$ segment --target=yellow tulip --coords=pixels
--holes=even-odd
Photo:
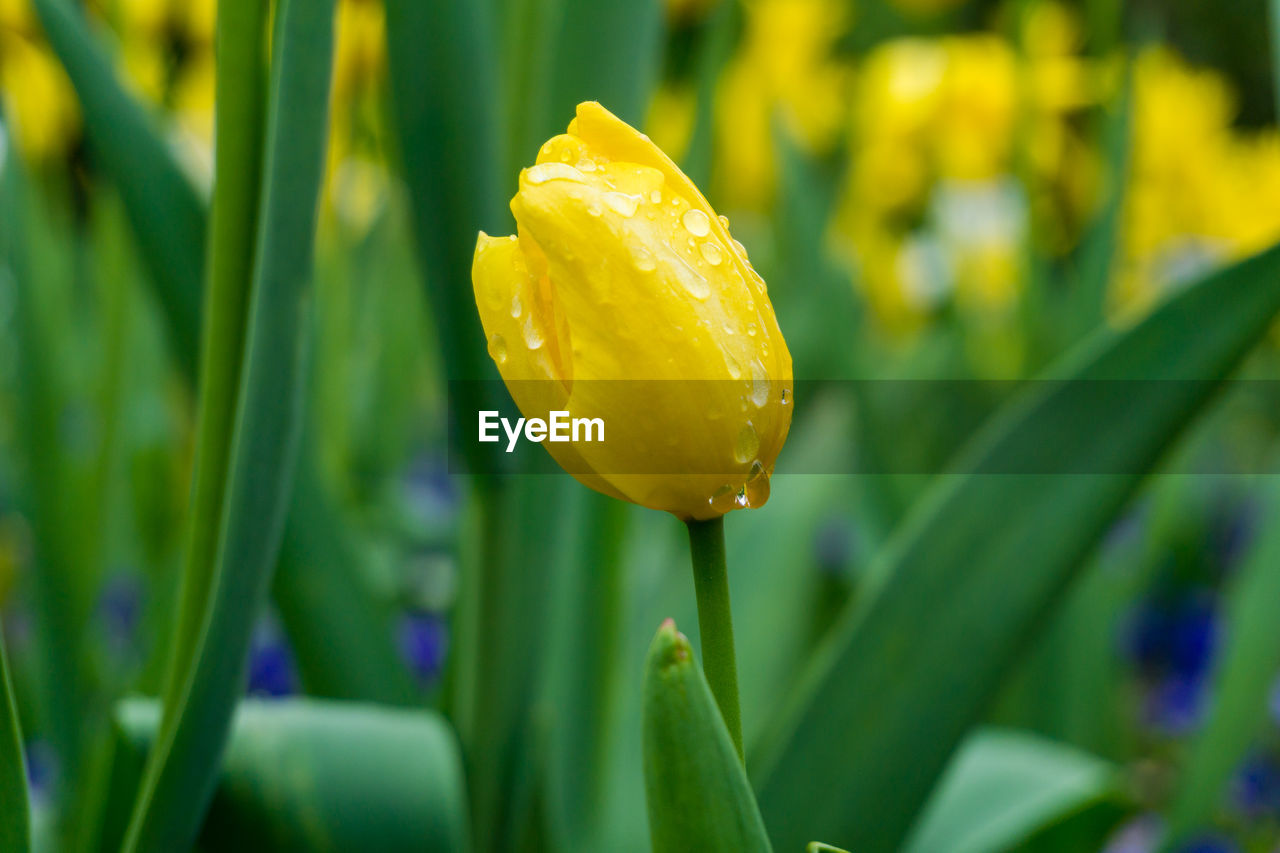
[[[479,236],[473,266],[474,293],[491,355],[523,415],[545,419],[552,410],[605,421],[605,441],[547,443],[549,452],[570,474],[598,492],[690,519],[712,519],[736,508],[758,506],[767,501],[769,478],[791,422],[792,362],[761,278],[696,186],[652,141],[593,102],[580,104],[567,133],[552,138],[541,148],[535,165],[522,171],[512,206],[518,234],[505,237]]]

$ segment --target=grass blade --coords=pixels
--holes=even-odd
[[[177,619],[163,698],[165,732],[172,732],[214,584],[215,558],[222,529],[223,505],[231,455],[255,253],[254,246],[262,166],[263,120],[265,109],[268,4],[263,0],[223,0],[218,7],[216,103],[216,175],[211,232],[209,286],[205,295],[203,349],[200,370],[197,446]]]
[[[430,712],[385,709],[378,706],[304,699],[284,701],[245,701],[236,711],[216,792],[199,837],[201,850],[234,849],[248,853],[282,850],[362,850],[461,853],[467,849],[465,788],[456,737],[443,719]],[[133,700],[120,703],[116,715],[122,762],[141,761],[154,741],[161,709],[153,701]]]
[[[762,811],[777,847],[794,850],[814,836],[867,853],[896,848],[954,747],[985,707],[1024,643],[1139,483],[1265,331],[1280,306],[1280,248],[1274,248],[1184,290],[1127,333],[1102,332],[1051,375],[1077,381],[1041,383],[990,422],[951,474],[945,474],[881,554],[875,569],[880,589],[845,610],[764,742],[755,769]],[[995,476],[963,472],[1012,470],[1047,453],[1070,475],[1018,474]],[[1091,406],[1081,406],[1080,382],[1109,386],[1122,379],[1169,380],[1122,383],[1113,394],[1099,394]]]
[[[687,639],[677,631],[673,620],[667,620],[655,635],[645,666],[644,705],[644,767],[652,849],[657,853],[678,853],[692,850],[731,853],[772,850],[737,751]]]
[[[50,43],[76,89],[84,116],[87,136],[105,171],[114,178],[145,262],[157,287],[160,305],[167,319],[174,351],[186,375],[194,376],[198,357],[205,223],[201,201],[180,170],[143,108],[121,87],[110,60],[94,38],[84,17],[65,0],[32,0]]]
[[[0,638],[0,696],[0,849],[21,853],[30,849],[30,818],[25,766],[18,715],[2,638]]]
[[[906,853],[925,853],[944,849],[954,853],[993,853],[1018,848],[1044,829],[1118,794],[1122,777],[1117,767],[1093,755],[1026,733],[1010,730],[983,730],[970,737],[959,750],[919,818],[905,849]]]
[[[333,2],[284,1],[276,13],[263,186],[243,368],[212,590],[204,625],[180,699],[172,732],[162,729],[134,813],[125,849],[148,851],[184,849],[193,841],[215,783],[217,766],[239,692],[253,623],[264,603],[283,531],[301,422],[310,274],[326,135],[333,34]]]
[[[1233,772],[1267,722],[1267,699],[1280,665],[1280,620],[1275,619],[1275,602],[1280,600],[1280,528],[1267,524],[1227,592],[1226,639],[1209,694],[1211,699],[1204,727],[1195,736],[1184,771],[1180,774],[1169,817],[1167,845],[1175,845],[1213,816]],[[1280,517],[1280,485],[1268,478],[1263,487],[1265,498],[1260,518],[1273,519]]]

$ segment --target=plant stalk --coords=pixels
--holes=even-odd
[[[705,521],[691,520],[687,522],[696,595],[704,672],[740,760],[744,760],[736,661],[724,540],[723,517]]]

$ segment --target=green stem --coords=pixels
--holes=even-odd
[[[687,521],[698,611],[703,667],[708,682],[740,759],[744,757],[730,597],[725,556],[723,518],[717,518],[707,521]]]

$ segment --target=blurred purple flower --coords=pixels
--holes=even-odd
[[[1144,722],[1149,726],[1167,735],[1182,735],[1194,730],[1203,717],[1208,696],[1208,681],[1202,676],[1189,676],[1174,674],[1160,679],[1147,693],[1144,703]]]
[[[278,627],[272,622],[264,620],[257,626],[251,643],[247,692],[252,695],[268,697],[282,697],[298,693],[299,681],[292,653]]]
[[[1222,836],[1214,835],[1207,835],[1192,840],[1175,848],[1175,853],[1239,853],[1240,847],[1230,840]]]
[[[58,767],[57,756],[49,743],[42,740],[27,741],[24,747],[27,780],[31,799],[35,802],[47,802],[52,798],[58,777]]]
[[[107,642],[112,650],[120,654],[125,654],[135,645],[142,609],[143,587],[137,575],[122,573],[110,577],[104,584],[98,600],[98,612]]]
[[[1206,672],[1211,664],[1218,632],[1218,621],[1213,594],[1204,590],[1194,590],[1173,598],[1157,597],[1143,602],[1130,622],[1126,643],[1130,656],[1149,674],[1170,673],[1188,678],[1198,678]]]
[[[423,611],[414,611],[403,615],[399,627],[399,646],[402,654],[420,684],[427,687],[437,679],[443,666],[448,646],[448,629],[445,621],[441,616]]]
[[[1280,813],[1280,766],[1273,757],[1265,754],[1253,754],[1243,763],[1233,780],[1232,789],[1232,799],[1245,815],[1252,818],[1258,818],[1270,814]]]
[[[857,544],[857,530],[848,519],[841,517],[831,517],[819,526],[814,536],[813,547],[814,558],[819,571],[825,574],[843,575],[853,561]]]

